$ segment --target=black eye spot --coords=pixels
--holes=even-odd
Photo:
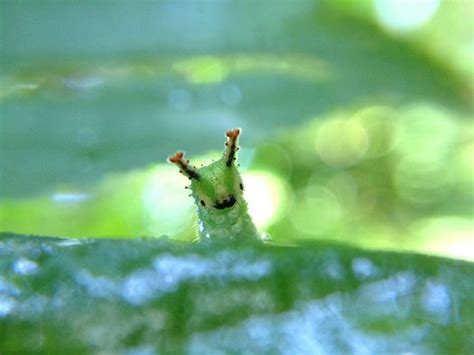
[[[213,206],[217,209],[223,209],[234,206],[234,205],[236,202],[237,201],[234,196],[231,195],[222,201],[216,201],[215,205]]]
[[[244,187],[242,183],[239,184],[241,190],[244,190]]]
[[[206,206],[205,202],[202,200],[200,200],[200,202],[202,206]]]

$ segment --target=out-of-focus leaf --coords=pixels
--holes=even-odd
[[[90,240],[58,239],[1,234],[0,242],[0,349],[7,354],[24,352],[45,353],[173,353],[204,354],[214,353],[329,354],[365,353],[472,354],[474,347],[474,266],[469,263],[420,255],[372,252],[324,243],[303,245],[294,247],[226,244],[179,244],[166,239],[114,240]]]
[[[143,166],[163,159],[177,149],[186,149],[196,154],[222,146],[223,130],[236,126],[244,126],[246,144],[254,144],[275,132],[327,111],[372,100],[394,103],[431,100],[460,109],[466,106],[458,94],[461,88],[450,79],[449,73],[409,46],[393,40],[370,25],[340,16],[318,1],[264,2],[245,1],[153,2],[20,2],[7,0],[0,3],[1,48],[0,104],[0,197],[28,195],[61,183],[91,180],[109,172]]]

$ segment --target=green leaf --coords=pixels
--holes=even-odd
[[[448,71],[411,47],[385,35],[372,25],[334,13],[325,2],[313,1],[238,1],[202,1],[198,3],[165,1],[149,2],[20,2],[7,0],[0,3],[2,30],[0,89],[0,197],[30,195],[59,184],[97,179],[107,172],[121,171],[162,161],[178,148],[197,154],[222,146],[223,130],[236,126],[245,128],[245,145],[257,145],[267,137],[318,115],[344,107],[370,102],[397,104],[407,102],[432,101],[462,110],[468,106],[462,95],[462,86],[455,82]]]
[[[472,354],[474,347],[474,265],[466,262],[412,254],[370,252],[323,242],[290,247],[246,244],[182,244],[164,239],[110,240],[78,240],[2,234],[0,240],[0,347],[4,353],[179,353],[198,354],[221,353],[274,353],[327,354],[370,353]]]

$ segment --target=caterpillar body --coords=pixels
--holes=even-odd
[[[241,130],[237,128],[226,132],[227,139],[225,151],[221,159],[200,168],[190,165],[189,160],[185,159],[184,152],[179,151],[168,158],[169,162],[178,166],[181,173],[187,177],[191,182],[189,187],[196,206],[199,220],[199,232],[201,240],[242,239],[261,240],[257,230],[248,212],[248,206],[243,197],[244,186],[236,165],[236,154],[239,149],[237,143]]]

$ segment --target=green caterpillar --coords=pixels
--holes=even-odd
[[[226,132],[226,149],[221,159],[199,169],[189,164],[189,160],[184,159],[184,153],[179,151],[168,158],[169,162],[176,165],[180,168],[180,172],[191,180],[190,188],[196,205],[199,221],[199,231],[201,240],[241,239],[261,240],[257,230],[248,212],[247,204],[243,197],[244,187],[235,163],[236,159],[236,154],[239,149],[237,145],[237,140],[242,130],[238,128]]]

